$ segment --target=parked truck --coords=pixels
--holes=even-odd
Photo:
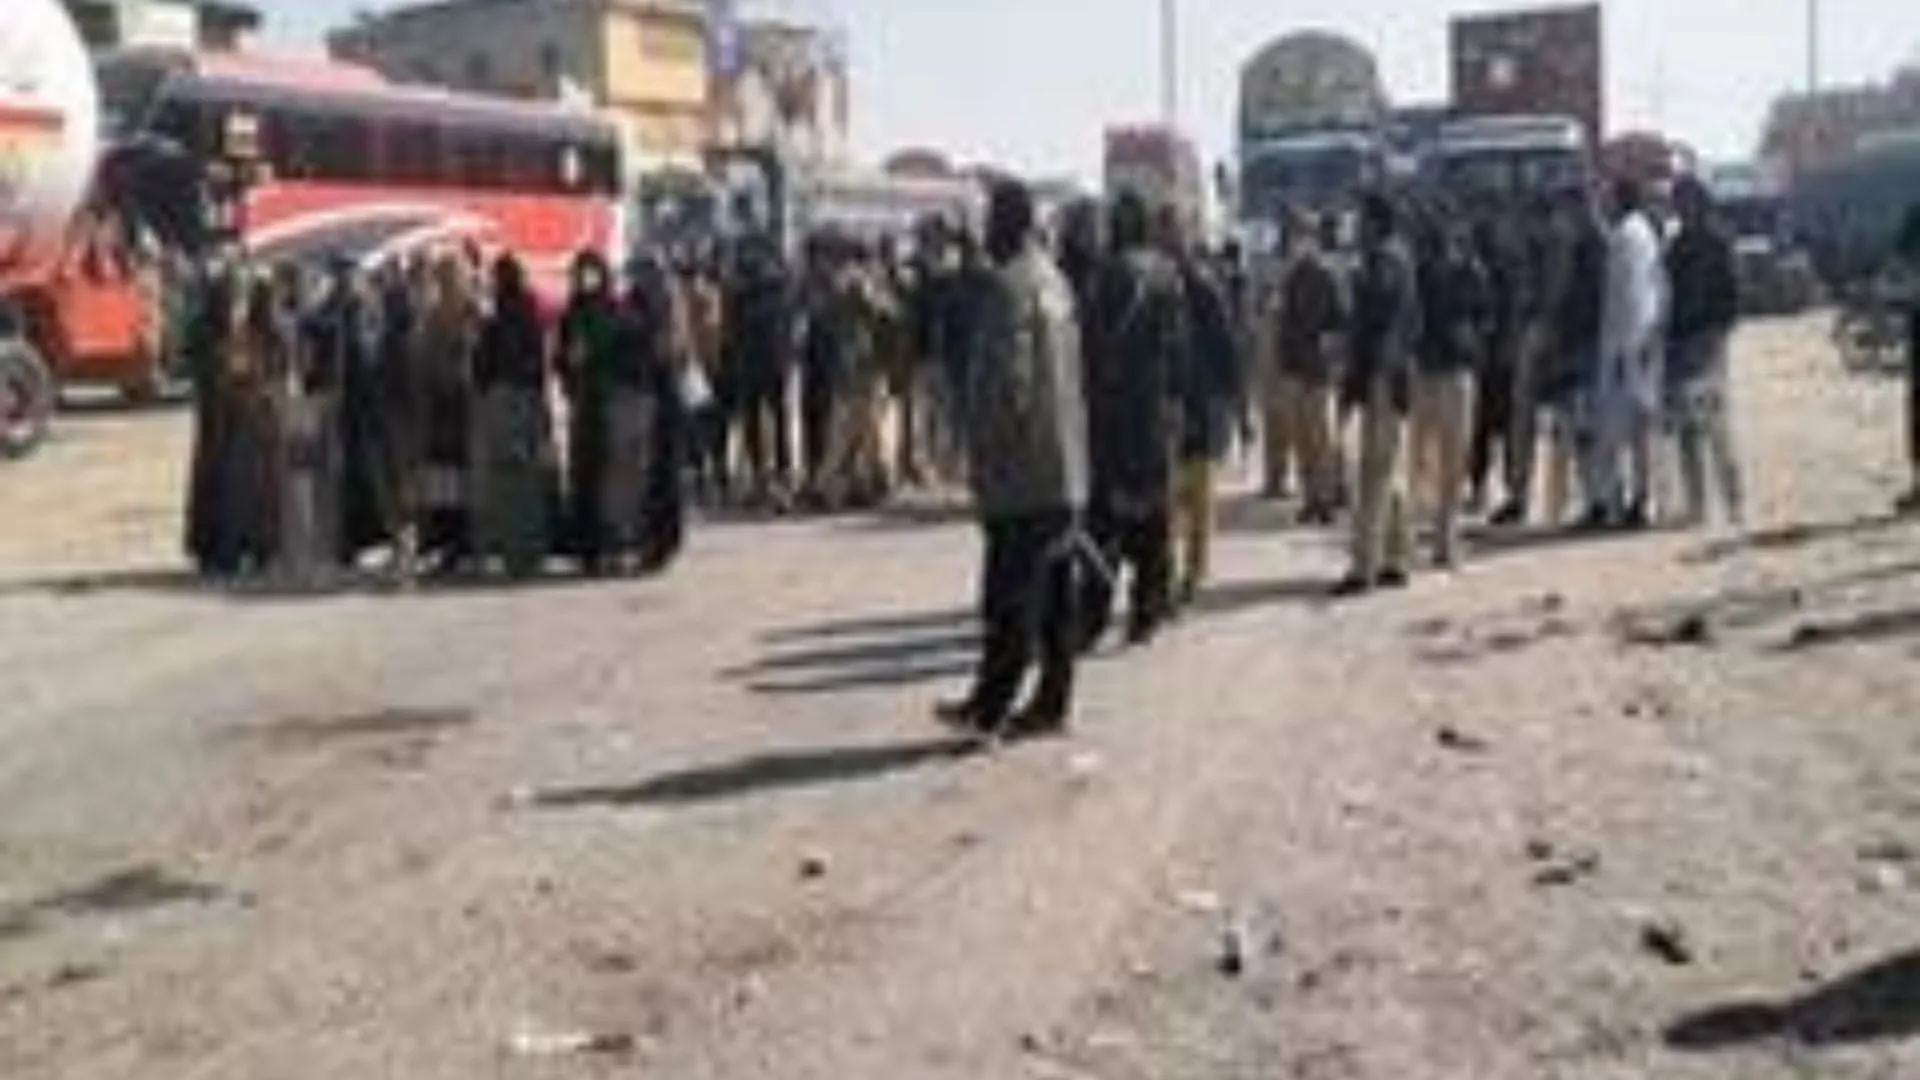
[[[1444,127],[1430,157],[1432,181],[1461,197],[1525,199],[1551,188],[1584,182],[1593,167],[1593,149],[1605,136],[1603,24],[1599,4],[1462,16],[1450,26],[1453,120]]]
[[[1103,167],[1105,192],[1110,199],[1126,191],[1141,197],[1152,207],[1173,207],[1190,233],[1199,229],[1204,222],[1205,186],[1200,156],[1193,140],[1175,128],[1160,124],[1109,127],[1105,135]]]
[[[57,394],[39,328],[74,244],[76,216],[93,178],[99,125],[98,96],[88,56],[67,13],[57,0],[8,0],[6,18],[0,21],[0,457],[19,457],[31,451],[44,437]]]
[[[1702,178],[1716,202],[1726,228],[1731,232],[1735,247],[1742,311],[1751,315],[1788,315],[1803,312],[1817,301],[1820,290],[1813,263],[1789,212],[1785,186],[1779,178],[1755,163],[1717,165],[1704,171]]]
[[[1288,208],[1328,211],[1345,207],[1359,190],[1386,180],[1388,160],[1385,125],[1389,106],[1375,56],[1364,47],[1343,35],[1311,29],[1279,37],[1261,48],[1242,68],[1239,106],[1237,218],[1247,228],[1270,228]]]

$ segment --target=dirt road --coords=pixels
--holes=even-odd
[[[1150,653],[1102,658],[1087,673],[1080,735],[991,757],[960,757],[924,716],[966,674],[974,539],[965,522],[931,515],[707,526],[670,580],[294,599],[203,589],[184,578],[174,557],[185,420],[170,414],[81,418],[42,459],[0,473],[0,1067],[7,1080],[660,1076],[682,1078],[1050,1077],[1365,1080],[1912,1078],[1920,1065],[1920,526],[1877,518],[1900,480],[1897,387],[1842,375],[1809,323],[1758,325],[1740,341],[1739,412],[1758,490],[1755,533],[1580,541],[1545,534],[1483,539],[1465,572],[1380,601],[1332,607],[1320,595],[1341,567],[1337,537],[1278,528],[1278,511],[1236,502],[1204,609]]]

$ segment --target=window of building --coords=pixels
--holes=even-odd
[[[540,60],[541,72],[548,85],[557,85],[566,73],[563,53],[559,46],[552,42],[545,42],[540,49]]]
[[[638,30],[643,55],[653,59],[683,62],[698,61],[704,53],[705,43],[698,23],[650,19],[642,22]]]

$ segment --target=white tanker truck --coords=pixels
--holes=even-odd
[[[66,248],[70,229],[93,178],[99,131],[99,108],[92,66],[78,33],[58,0],[6,0],[5,18],[0,19],[0,458],[21,456],[32,450],[45,435],[56,394],[53,376],[32,343],[23,296],[45,279]]]

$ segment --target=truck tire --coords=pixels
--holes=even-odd
[[[23,458],[32,453],[46,438],[57,397],[57,389],[51,373],[32,346],[21,339],[0,340],[0,460]]]

